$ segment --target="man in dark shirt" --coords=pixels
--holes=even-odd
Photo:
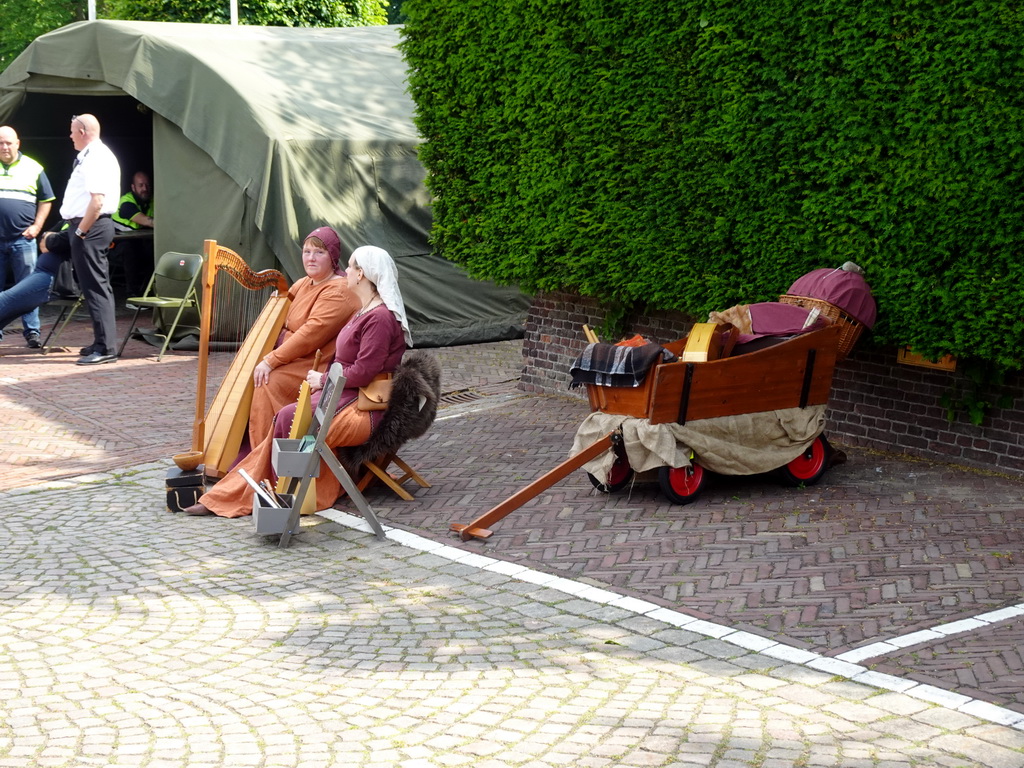
[[[37,255],[37,237],[42,229],[50,212],[55,197],[42,165],[20,152],[20,141],[14,129],[8,126],[0,126],[0,215],[0,290],[5,286],[9,264],[16,285],[27,277],[35,270]],[[38,308],[34,308],[21,316],[24,337],[29,348],[40,348],[40,325]],[[4,330],[0,327],[0,340]]]

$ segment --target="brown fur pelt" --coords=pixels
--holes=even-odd
[[[435,419],[440,395],[441,366],[434,357],[422,351],[414,351],[407,354],[393,376],[390,401],[379,422],[364,445],[339,448],[336,452],[340,461],[353,478],[364,461],[376,459],[384,455],[396,453],[403,444],[426,433]],[[423,407],[419,408],[421,396],[425,400]]]
[[[749,306],[740,304],[729,308],[720,312],[712,311],[709,315],[708,322],[720,324],[730,323],[742,334],[748,334],[752,333],[752,323]]]

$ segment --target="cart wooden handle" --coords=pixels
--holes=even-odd
[[[450,530],[459,533],[462,540],[467,541],[471,538],[487,539],[493,532],[488,528],[550,487],[604,452],[612,448],[615,432],[610,432],[592,445],[559,465],[529,485],[468,524],[451,523]]]

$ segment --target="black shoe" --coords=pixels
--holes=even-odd
[[[117,358],[115,355],[95,352],[89,355],[81,357],[76,364],[79,365],[92,365],[116,362]]]
[[[40,348],[41,346],[40,334],[37,332],[30,332],[26,337],[26,343],[29,348],[36,349]]]
[[[80,356],[85,357],[92,355],[95,351],[95,345],[90,345],[80,349]]]

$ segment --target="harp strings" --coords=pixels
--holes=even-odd
[[[234,350],[238,349],[275,290],[274,286],[263,286],[255,289],[249,288],[239,281],[236,272],[231,267],[219,268],[218,277],[214,282],[213,303],[213,316],[211,326],[210,351]]]

